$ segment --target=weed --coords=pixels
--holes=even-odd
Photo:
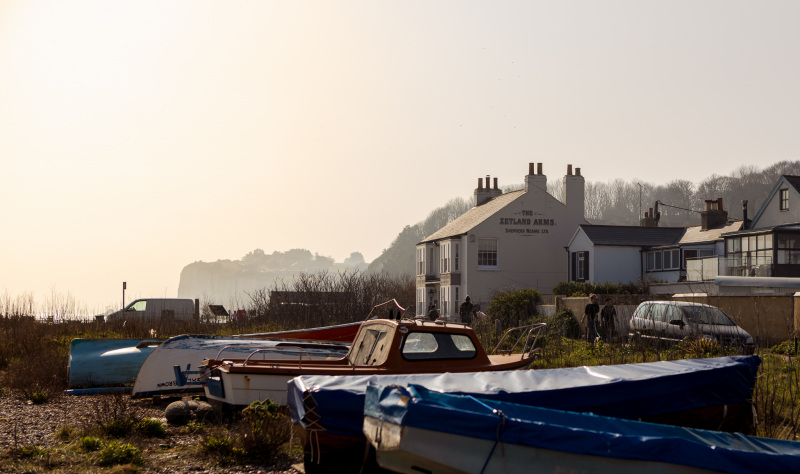
[[[236,447],[233,439],[224,435],[219,436],[207,436],[203,438],[201,445],[203,452],[208,455],[215,458],[220,465],[227,466],[235,464],[244,457],[245,453],[242,448]]]
[[[99,438],[90,436],[85,436],[80,438],[79,443],[81,447],[84,451],[91,452],[97,451],[101,448],[102,444],[101,440]]]
[[[166,430],[163,424],[160,420],[153,418],[144,418],[134,425],[136,431],[148,437],[164,437],[166,434]]]
[[[31,401],[35,404],[42,404],[47,402],[48,400],[48,396],[46,393],[42,392],[36,392],[31,395]]]
[[[120,464],[140,464],[143,462],[140,450],[129,443],[122,444],[117,441],[113,441],[99,452],[99,465],[108,466]]]
[[[237,431],[240,442],[249,457],[267,460],[272,459],[279,451],[291,438],[291,421],[286,408],[269,400],[253,402],[241,412],[243,419],[239,424]]]
[[[61,441],[66,442],[70,440],[75,434],[75,428],[70,425],[62,425],[55,431],[55,437]]]
[[[111,437],[117,438],[121,438],[126,436],[133,431],[135,424],[134,420],[126,419],[112,419],[102,426],[102,429],[105,434]]]
[[[16,448],[13,452],[20,458],[29,458],[42,455],[45,452],[44,449],[39,446],[35,445],[29,445]]]
[[[190,434],[201,434],[205,431],[205,427],[204,423],[193,420],[190,420],[187,424],[185,428],[186,432]]]

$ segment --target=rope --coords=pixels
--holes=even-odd
[[[492,457],[495,450],[498,444],[501,440],[501,436],[502,430],[506,423],[506,416],[501,410],[493,409],[492,412],[500,417],[501,421],[498,423],[496,433],[496,439],[494,444],[479,474],[483,474],[487,467],[489,462]],[[505,463],[504,447],[500,447],[503,449],[503,454],[502,452],[504,463]],[[485,406],[488,406],[483,403],[478,402]]]

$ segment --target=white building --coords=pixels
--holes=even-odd
[[[578,167],[572,174],[572,165],[568,166],[567,173],[563,178],[562,199],[558,200],[547,192],[547,178],[542,172],[542,163],[535,170],[532,162],[522,190],[502,193],[497,185],[497,177],[491,188],[489,176],[479,179],[475,195],[476,206],[416,245],[416,314],[425,314],[429,305],[434,304],[443,316],[457,317],[459,304],[469,295],[473,304],[481,304],[483,310],[487,309],[494,293],[500,290],[533,288],[544,294],[551,294],[554,286],[568,277],[568,257],[565,247],[579,225],[588,223],[584,217],[584,180]]]

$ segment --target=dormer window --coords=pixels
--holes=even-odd
[[[788,189],[781,189],[780,192],[780,209],[781,211],[785,211],[789,209],[789,194]]]

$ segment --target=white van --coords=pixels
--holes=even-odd
[[[106,322],[118,323],[122,323],[126,321],[139,321],[146,320],[157,321],[162,320],[191,321],[196,318],[195,307],[195,301],[191,299],[161,298],[148,298],[144,299],[138,299],[132,302],[122,310],[111,313],[105,316]]]

